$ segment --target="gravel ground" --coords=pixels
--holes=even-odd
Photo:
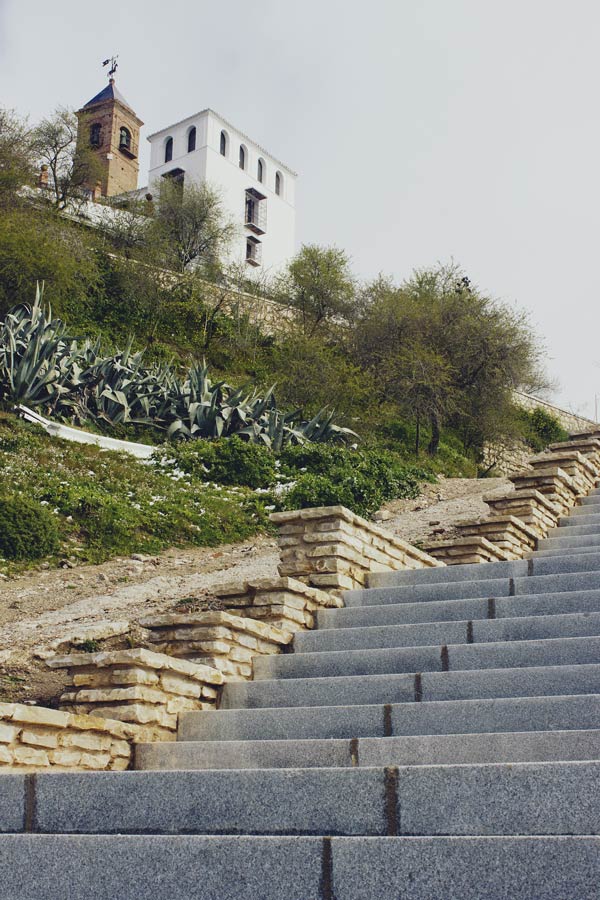
[[[40,657],[50,650],[68,650],[72,642],[94,637],[103,649],[126,645],[129,624],[145,615],[162,612],[183,599],[194,598],[201,603],[210,600],[212,588],[226,582],[273,576],[277,574],[278,553],[275,541],[270,537],[261,536],[248,543],[213,548],[173,549],[157,557],[119,558],[100,565],[51,570],[42,568],[19,577],[0,582],[0,701],[23,700],[52,703],[62,690],[63,675],[49,671]],[[489,508],[481,501],[484,495],[503,492],[509,483],[505,478],[489,479],[440,479],[438,483],[425,485],[420,498],[389,502],[380,513],[382,527],[413,543],[451,535],[457,523],[486,515]]]

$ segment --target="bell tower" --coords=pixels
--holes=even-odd
[[[99,166],[98,183],[86,185],[95,197],[99,191],[101,196],[108,197],[135,190],[138,184],[139,163],[138,158],[140,129],[143,123],[119,91],[115,84],[116,58],[104,61],[103,65],[111,64],[108,85],[77,111],[78,125],[77,148],[83,150],[91,150],[98,156]]]

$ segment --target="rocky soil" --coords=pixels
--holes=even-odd
[[[44,657],[57,650],[66,651],[84,642],[87,649],[104,649],[137,645],[135,622],[144,615],[161,612],[188,601],[197,606],[209,606],[213,587],[228,582],[276,575],[278,556],[276,542],[271,536],[261,536],[248,543],[212,548],[173,549],[156,557],[117,558],[100,565],[53,569],[41,568],[16,578],[0,581],[0,700],[38,701],[50,706],[62,691],[63,676],[46,668]],[[435,484],[426,484],[418,499],[391,501],[375,516],[381,526],[416,544],[433,538],[451,536],[456,523],[487,515],[488,509],[481,499],[485,495],[504,491],[508,482],[504,479],[442,479]]]

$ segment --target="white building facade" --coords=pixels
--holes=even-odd
[[[149,136],[151,155],[148,183],[150,191],[155,190],[157,181],[162,177],[178,178],[184,184],[207,182],[220,190],[225,212],[237,226],[230,253],[230,262],[245,262],[249,271],[255,270],[272,274],[281,270],[295,253],[295,203],[296,173],[274,157],[212,110],[206,109]]]

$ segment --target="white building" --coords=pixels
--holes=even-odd
[[[270,273],[280,270],[295,253],[295,173],[209,108],[148,136],[152,148],[148,184],[151,191],[160,177],[169,176],[197,183],[206,182],[220,189],[225,210],[239,227],[232,245],[231,261],[246,261],[249,267],[259,267]]]

